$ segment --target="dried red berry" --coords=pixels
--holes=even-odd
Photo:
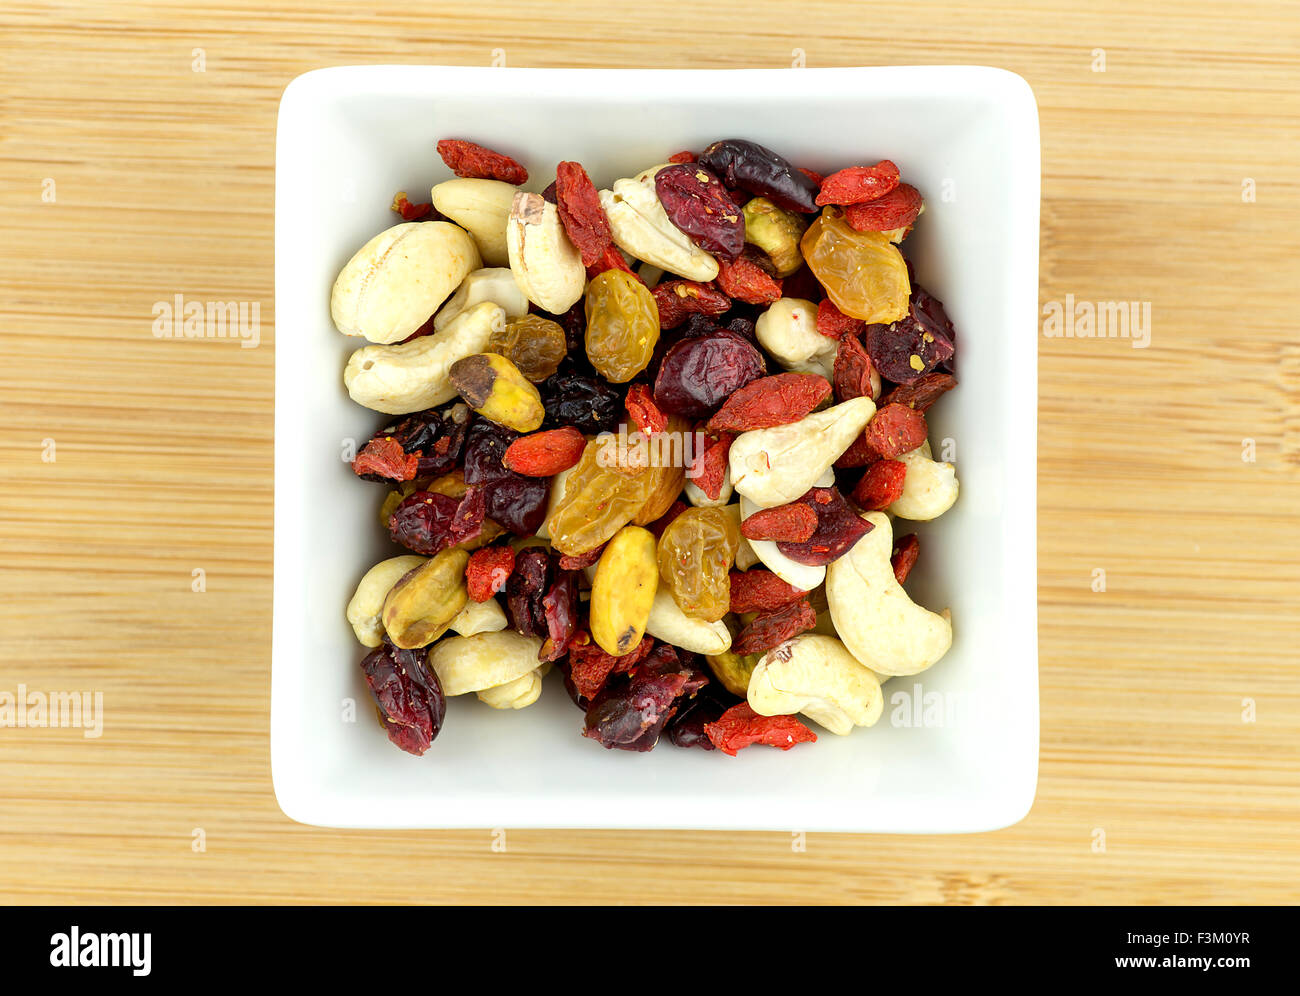
[[[368,459],[352,466],[363,479],[375,481],[396,480],[440,476],[451,471],[458,464],[473,415],[467,405],[456,403],[444,409],[432,409],[408,415],[381,428],[362,449],[363,454],[371,450],[373,455],[387,455],[387,460]],[[416,470],[412,478],[394,478],[384,472],[404,473],[407,466],[389,447],[372,450],[375,440],[394,440],[406,454],[417,458]]]
[[[389,522],[390,535],[393,541],[421,555],[432,556],[455,544],[453,526],[460,503],[458,499],[445,495],[417,490],[401,502],[390,515]]]
[[[583,734],[610,749],[647,751],[653,748],[666,724],[676,712],[675,703],[684,692],[691,677],[683,670],[660,671],[641,664],[626,678],[607,680],[603,688],[592,700],[587,712]]]
[[[741,655],[766,652],[799,634],[815,628],[817,621],[816,613],[806,599],[801,599],[774,610],[760,614],[738,633],[731,646],[731,653]]]
[[[400,191],[395,195],[390,209],[400,215],[404,221],[415,221],[431,217],[430,221],[442,217],[434,211],[431,203],[424,203],[414,204],[410,202],[405,191]]]
[[[750,540],[804,542],[812,537],[818,527],[818,516],[807,504],[795,503],[758,510],[741,522],[740,529],[741,535]]]
[[[611,243],[603,252],[597,260],[586,268],[588,279],[592,279],[600,273],[612,269],[617,269],[632,274],[641,280],[640,276],[633,271],[617,246]]]
[[[401,649],[386,643],[367,655],[360,663],[366,684],[378,707],[381,721],[391,742],[406,752],[419,756],[423,755],[440,732],[445,716],[446,701],[437,674],[427,663],[427,648]]]
[[[769,611],[798,600],[807,595],[806,591],[796,588],[770,571],[760,568],[752,568],[747,571],[731,571],[729,576],[730,584],[730,611],[734,613],[762,612]]]
[[[748,140],[728,139],[712,143],[699,155],[699,162],[714,172],[728,187],[746,190],[756,195],[766,197],[787,210],[811,213],[816,211],[815,201],[817,186],[807,175],[797,170],[784,158],[770,149]]]
[[[711,283],[703,283],[685,280],[674,280],[658,284],[651,292],[657,305],[660,325],[662,329],[676,328],[691,314],[714,316],[722,314],[731,308],[732,301]]]
[[[910,384],[903,384],[896,387],[881,399],[882,407],[889,404],[903,404],[922,412],[927,411],[942,395],[956,386],[956,379],[950,374],[935,371],[924,375]]]
[[[855,544],[873,528],[870,523],[859,517],[836,488],[814,488],[796,501],[807,504],[818,516],[818,528],[806,542],[777,542],[778,551],[796,562],[814,566],[822,566],[830,563],[847,553]]]
[[[729,298],[755,305],[770,305],[782,296],[782,281],[771,276],[756,263],[743,256],[730,263],[722,259],[718,259],[719,271],[716,283]]]
[[[509,578],[505,589],[507,614],[514,629],[522,635],[546,638],[550,635],[543,601],[553,581],[553,573],[551,559],[543,548],[531,547],[516,554],[515,567]]]
[[[570,240],[580,253],[584,266],[592,267],[612,244],[611,230],[604,210],[600,202],[597,189],[582,166],[576,162],[565,161],[557,164],[556,203],[560,219]]]
[[[828,297],[819,303],[816,320],[816,329],[820,334],[836,339],[860,335],[867,325],[865,321],[844,314]]]
[[[629,388],[625,402],[625,406],[631,419],[642,434],[649,436],[664,431],[667,426],[667,416],[659,408],[655,402],[649,386],[644,384],[636,384]]]
[[[571,640],[576,632],[579,608],[578,571],[557,569],[553,583],[542,600],[543,616],[546,628],[546,636],[538,655],[539,662],[553,661],[566,654]]]
[[[863,477],[853,489],[851,496],[860,507],[868,511],[882,511],[902,496],[907,464],[891,459],[881,459],[870,465]]]
[[[396,481],[412,480],[416,475],[420,461],[418,454],[408,454],[397,440],[391,436],[372,438],[358,454],[351,467],[358,476],[372,475],[385,479]]]
[[[735,392],[766,373],[766,362],[761,352],[742,334],[723,329],[716,329],[708,333],[681,339],[665,353],[655,380],[654,399],[662,411],[694,419],[709,418]]]
[[[831,394],[831,387],[825,378],[815,374],[783,373],[754,380],[734,392],[706,425],[709,430],[737,433],[797,422],[818,407]]]
[[[691,481],[712,501],[718,500],[726,475],[729,449],[735,437],[729,433],[723,432],[712,436],[696,433],[695,440],[694,458],[686,470],[686,478]]]
[[[759,716],[745,701],[728,709],[717,722],[706,724],[705,731],[716,747],[734,757],[739,750],[754,744],[760,744],[788,750],[798,743],[816,742],[817,736],[793,716]]]
[[[833,371],[833,381],[836,400],[841,403],[859,397],[871,398],[874,394],[872,376],[873,366],[869,355],[858,339],[852,336],[846,336],[839,341]]]
[[[598,562],[606,544],[601,545],[581,554],[573,555],[561,554],[558,563],[559,568],[563,570],[581,570],[594,565]]]
[[[549,477],[575,466],[580,459],[587,442],[582,433],[572,426],[543,431],[520,437],[509,444],[504,453],[503,463],[506,468],[516,473],[531,477]]]
[[[823,175],[811,169],[803,167],[797,167],[798,171],[808,178],[819,187],[824,181]]]
[[[692,163],[696,161],[696,153],[689,151],[681,151],[669,157],[668,162],[673,164]]]
[[[470,141],[458,139],[444,139],[437,142],[437,152],[444,162],[458,177],[492,179],[515,185],[526,183],[528,178],[527,170],[514,159]]]
[[[876,200],[896,189],[899,185],[900,175],[897,166],[889,160],[883,160],[874,166],[855,166],[840,170],[826,177],[822,183],[816,201],[817,205],[852,205]]]
[[[466,580],[469,597],[476,602],[483,603],[504,589],[513,571],[515,562],[515,551],[508,545],[484,547],[471,553],[466,571]]]
[[[610,656],[584,633],[579,633],[569,644],[569,677],[579,695],[588,700],[593,699],[601,690],[611,674],[628,672],[648,656],[654,647],[654,638],[647,636],[628,654],[621,657]]]
[[[666,165],[656,173],[654,178],[656,193],[670,221],[704,251],[733,261],[740,253],[745,243],[745,227],[743,215],[715,175],[698,162]]]
[[[890,192],[872,201],[851,204],[845,208],[845,219],[850,227],[858,231],[888,232],[911,226],[921,211],[923,200],[918,190],[910,185],[903,183]]]
[[[863,432],[854,441],[834,463],[835,469],[849,469],[867,466],[877,461],[880,457],[871,446]]]
[[[896,540],[891,558],[891,564],[896,580],[900,585],[905,582],[917,560],[919,553],[919,540],[915,534],[908,534]]]
[[[926,440],[928,433],[925,417],[922,413],[906,406],[896,403],[880,407],[873,416],[864,433],[867,443],[881,458],[892,459],[921,446]]]

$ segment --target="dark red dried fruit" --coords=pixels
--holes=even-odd
[[[749,304],[765,306],[773,303],[782,296],[782,281],[769,274],[757,263],[741,255],[733,264],[719,258],[719,271],[716,282],[723,292],[733,299]]]
[[[597,189],[582,166],[576,162],[565,161],[558,164],[556,182],[556,204],[560,219],[570,240],[580,253],[584,266],[592,267],[612,244],[612,235],[606,214],[600,202]]]
[[[649,386],[644,384],[636,384],[629,388],[625,403],[626,409],[632,421],[640,432],[648,436],[664,431],[667,426],[667,417],[655,403]]]
[[[825,290],[817,279],[809,266],[805,265],[788,277],[782,279],[782,294],[786,297],[797,298],[817,303],[826,298]]]
[[[465,444],[464,467],[465,482],[471,486],[481,486],[485,495],[487,516],[515,535],[534,535],[544,519],[549,492],[549,479],[521,475],[507,468],[504,463],[505,452],[520,434],[488,420],[478,420],[471,427]]]
[[[797,167],[798,171],[803,174],[820,187],[824,180],[823,175],[815,171],[805,167]]]
[[[617,429],[623,409],[623,396],[603,379],[578,372],[562,370],[538,385],[546,415],[543,428],[571,426],[586,434],[596,434]]]
[[[732,643],[731,652],[740,655],[766,652],[799,634],[814,629],[817,623],[816,613],[805,598],[764,613],[760,614],[739,632]]]
[[[418,459],[412,478],[393,478],[382,472],[389,469],[404,473],[406,464],[399,462],[391,450],[383,451],[394,458],[385,465],[378,461],[367,460],[357,472],[364,479],[373,481],[398,480],[439,476],[449,472],[459,462],[473,414],[467,406],[459,402],[440,409],[431,409],[406,416],[381,428],[362,449],[357,460],[377,441],[390,439],[398,443],[404,452]]]
[[[672,346],[663,357],[655,382],[654,399],[663,411],[694,419],[708,418],[736,391],[765,374],[766,364],[762,353],[742,335],[725,330],[717,330],[711,334],[683,339]]]
[[[851,496],[860,507],[868,511],[882,511],[902,496],[907,464],[891,459],[881,459],[870,465],[863,477],[853,489]]]
[[[817,209],[815,201],[819,186],[803,173],[795,169],[788,161],[771,150],[752,141],[732,139],[714,142],[699,155],[699,162],[713,172],[729,187],[742,189],[754,194],[765,197],[782,207],[799,212],[814,213]]]
[[[833,380],[836,401],[841,403],[859,397],[873,397],[873,388],[871,374],[873,369],[870,357],[864,347],[855,337],[846,336],[839,341],[833,371]]]
[[[912,383],[952,357],[955,348],[951,340],[941,333],[936,334],[916,319],[913,313],[890,325],[874,324],[867,327],[865,335],[865,345],[873,363],[882,376],[898,385]]]
[[[925,416],[920,412],[901,404],[889,404],[878,409],[863,432],[868,445],[883,459],[892,459],[917,448],[925,442],[928,434]]]
[[[543,616],[546,628],[544,642],[537,655],[540,661],[553,661],[566,653],[577,628],[579,604],[578,571],[557,569],[554,581],[542,600]]]
[[[888,194],[899,186],[900,175],[897,166],[889,160],[883,160],[874,166],[855,166],[840,170],[826,177],[821,185],[815,204],[852,205],[876,200]],[[883,232],[890,229],[876,229]]]
[[[598,562],[606,544],[601,545],[581,554],[573,555],[561,554],[558,561],[559,568],[563,570],[581,570],[594,565]]]
[[[879,456],[872,447],[863,432],[853,442],[834,463],[835,469],[849,469],[867,466],[879,460]]]
[[[651,292],[657,306],[661,329],[676,328],[692,314],[713,316],[720,315],[731,308],[731,300],[712,284],[683,280],[674,280],[658,284]]]
[[[896,540],[891,558],[891,564],[896,580],[900,585],[905,582],[915,564],[919,554],[919,540],[915,534],[908,534]]]
[[[815,566],[822,566],[830,563],[846,553],[873,528],[871,524],[858,516],[836,488],[814,488],[796,501],[808,504],[818,515],[818,527],[810,539],[802,543],[778,542],[778,551],[799,563]]]
[[[668,162],[676,164],[679,163],[692,163],[696,161],[696,153],[689,151],[681,151],[669,157]]]
[[[379,479],[397,481],[412,480],[416,475],[419,463],[418,455],[406,453],[395,438],[389,436],[370,440],[351,464],[354,473],[366,480]]]
[[[902,183],[889,193],[869,202],[851,204],[845,208],[845,219],[849,226],[858,231],[888,232],[912,225],[921,211],[923,200],[918,190],[910,185]]]
[[[866,326],[865,321],[844,314],[828,297],[819,303],[816,321],[816,328],[819,333],[830,338],[839,339],[860,335]]]
[[[513,570],[515,561],[515,551],[508,545],[484,547],[471,553],[466,571],[466,580],[469,597],[475,602],[482,603],[504,589]]]
[[[586,445],[586,438],[573,426],[533,433],[519,438],[509,444],[503,456],[503,465],[516,473],[532,477],[549,477],[569,469],[577,464]]]
[[[469,487],[461,498],[450,527],[450,537],[451,545],[457,545],[476,538],[481,534],[486,516],[486,497],[483,487]]]
[[[361,668],[368,688],[378,707],[380,720],[391,742],[404,751],[419,756],[423,755],[440,732],[445,718],[446,701],[437,674],[427,663],[427,648],[401,649],[386,643],[368,654],[361,662]]]
[[[805,417],[830,396],[832,386],[822,377],[816,374],[784,373],[755,380],[735,391],[709,421],[707,427],[711,430],[737,433],[796,422]]]
[[[524,636],[549,637],[549,631],[543,599],[550,589],[553,573],[549,556],[544,549],[533,547],[516,554],[515,567],[506,584],[506,608],[512,627]]]
[[[791,585],[770,571],[760,568],[752,568],[747,571],[730,571],[730,611],[737,614],[770,611],[803,598],[808,592]]]
[[[793,716],[760,716],[747,703],[743,702],[730,708],[715,722],[706,725],[705,732],[717,748],[734,757],[739,750],[754,744],[760,744],[788,750],[798,743],[816,742],[817,736]]]
[[[418,554],[432,556],[454,545],[454,524],[461,501],[450,496],[417,490],[401,502],[390,515],[389,522],[390,535],[393,541]]]
[[[811,539],[818,526],[818,515],[807,505],[800,502],[758,510],[740,523],[741,535],[750,540],[804,542]]]
[[[679,500],[675,500],[666,512],[658,519],[646,527],[657,537],[661,537],[668,525],[689,506]]]
[[[716,176],[701,164],[682,164],[667,165],[656,172],[654,179],[657,195],[670,221],[704,251],[733,261],[740,253],[745,243],[745,228],[743,216]]]
[[[687,675],[680,672],[659,673],[639,666],[629,676],[613,675],[593,699],[587,711],[583,735],[600,743],[606,748],[648,752],[654,747],[664,727],[676,711],[674,703],[683,692],[688,680]]]
[[[473,142],[459,139],[444,139],[437,142],[437,152],[444,162],[458,177],[492,179],[515,185],[526,183],[528,178],[527,170],[514,159]]]
[[[686,478],[691,481],[712,501],[718,500],[726,476],[729,450],[734,438],[732,434],[723,432],[711,436],[696,432],[693,438],[693,458],[686,470]]]
[[[898,385],[881,399],[881,407],[890,404],[902,404],[921,412],[927,411],[942,395],[956,386],[957,380],[950,374],[936,371],[922,376],[910,384]]]
[[[601,273],[614,268],[631,274],[643,283],[639,274],[632,270],[621,252],[616,245],[609,244],[593,264],[586,266],[586,273],[589,280]]]
[[[615,657],[605,652],[586,633],[579,633],[569,644],[569,677],[578,695],[587,700],[594,698],[600,691],[611,674],[629,672],[654,650],[655,640],[647,635],[629,654],[619,657]]]

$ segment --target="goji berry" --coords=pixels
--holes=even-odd
[[[900,461],[889,459],[881,459],[870,465],[863,477],[851,492],[851,497],[863,509],[869,511],[880,511],[885,509],[902,495],[907,465]]]
[[[437,144],[437,152],[444,162],[458,177],[467,178],[493,179],[516,185],[527,183],[528,171],[514,159],[473,142],[459,139],[442,139]]]
[[[761,612],[770,611],[800,599],[807,595],[807,591],[799,589],[785,581],[771,571],[759,568],[753,568],[747,571],[730,571],[730,611],[734,613]]]
[[[846,553],[874,527],[855,513],[836,488],[814,488],[796,500],[814,511],[818,519],[816,531],[808,540],[801,542],[777,542],[778,551],[796,562],[812,566],[823,566],[832,562]]]
[[[928,433],[925,417],[922,413],[905,405],[894,403],[879,408],[867,426],[864,433],[867,443],[881,458],[890,459],[920,447],[926,440]]]
[[[591,550],[581,554],[573,555],[561,554],[557,566],[562,570],[582,570],[597,563],[604,551],[606,544],[603,543]]]
[[[803,418],[829,397],[832,388],[824,377],[815,374],[783,373],[755,380],[735,391],[706,425],[709,430],[737,433],[796,422]]]
[[[632,652],[621,657],[610,656],[584,633],[577,633],[569,644],[569,677],[578,694],[584,698],[591,699],[598,694],[611,674],[628,672],[650,654],[654,647],[654,638],[645,636]]]
[[[410,202],[405,191],[400,191],[395,195],[390,209],[400,215],[404,221],[417,221],[433,215],[432,221],[442,217],[433,211],[432,203],[424,203],[414,204]]]
[[[896,540],[891,558],[891,564],[896,580],[900,585],[905,582],[917,560],[919,553],[919,541],[916,534],[908,534]]]
[[[803,542],[811,538],[817,529],[818,515],[807,505],[795,503],[758,510],[742,521],[740,527],[741,535],[751,540]]]
[[[824,181],[824,177],[819,173],[808,168],[802,167],[797,167],[798,171],[805,175],[809,179],[820,187]]]
[[[846,336],[839,341],[833,369],[833,382],[836,400],[841,403],[858,397],[874,397],[872,377],[873,367],[869,354],[856,337]]]
[[[654,401],[650,386],[643,384],[636,384],[629,388],[626,398],[625,405],[630,417],[639,430],[645,435],[649,436],[664,431],[667,426],[667,415],[662,412]]]
[[[878,460],[879,456],[868,441],[865,432],[858,436],[850,446],[835,461],[833,466],[837,469],[849,469],[867,466]]]
[[[600,273],[612,269],[618,269],[632,274],[641,280],[640,276],[633,271],[616,245],[610,244],[593,264],[586,268],[588,279],[592,279]]]
[[[715,281],[720,289],[732,299],[755,305],[770,305],[782,296],[782,282],[768,274],[756,263],[741,255],[733,264],[718,258],[719,273]]]
[[[816,201],[816,205],[849,205],[873,201],[886,195],[898,187],[900,178],[898,167],[890,160],[883,160],[874,166],[855,166],[840,170],[826,177],[823,181]]]
[[[731,652],[741,656],[754,653],[763,653],[801,633],[815,628],[817,621],[816,613],[806,599],[801,599],[774,610],[760,614],[739,632],[732,643]]]
[[[697,432],[695,435],[696,445],[692,461],[686,472],[687,479],[692,481],[712,502],[719,498],[727,470],[728,451],[735,436],[726,432],[719,432],[714,438]]]
[[[517,438],[505,449],[502,461],[507,469],[529,477],[549,477],[575,466],[578,462],[586,445],[586,439],[579,430],[571,426],[539,432]]]
[[[494,595],[504,589],[514,569],[515,559],[515,551],[508,545],[484,547],[471,553],[466,570],[466,581],[469,597],[476,602],[485,602]]]
[[[852,229],[859,231],[889,232],[912,225],[920,213],[923,203],[922,196],[916,188],[904,183],[887,194],[875,200],[850,205],[845,208],[845,219]]]
[[[651,292],[656,302],[661,330],[677,327],[691,314],[714,316],[724,313],[731,308],[731,300],[712,284],[685,280],[672,280],[657,285]]]
[[[352,469],[358,476],[370,474],[396,481],[412,480],[416,475],[420,460],[420,452],[407,454],[400,443],[391,436],[371,439],[359,453],[352,463]]]
[[[647,527],[658,539],[663,533],[673,520],[689,507],[680,500],[675,500],[665,513]]]
[[[689,151],[681,151],[669,157],[668,162],[673,164],[692,163],[697,160],[696,153]]]
[[[817,306],[816,329],[821,334],[837,340],[850,336],[859,336],[866,327],[865,321],[844,314],[828,297]]]
[[[556,201],[559,217],[571,242],[579,250],[584,266],[592,267],[612,244],[612,235],[606,214],[600,202],[597,189],[582,166],[578,162],[563,161],[557,165]]]
[[[760,716],[745,701],[729,708],[716,722],[705,724],[705,732],[716,747],[728,755],[735,756],[739,750],[754,744],[760,744],[788,750],[798,743],[816,742],[817,735],[792,716]]]
[[[898,385],[881,400],[882,407],[894,403],[906,405],[920,412],[925,412],[946,392],[956,386],[956,378],[949,374],[936,371],[924,375],[911,383]]]

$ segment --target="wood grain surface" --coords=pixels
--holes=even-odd
[[[1300,658],[1300,338],[1296,324],[1300,250],[1300,10],[1288,3],[783,3],[615,5],[607,2],[411,4],[6,2],[0,15],[0,687],[102,690],[106,734],[87,740],[78,730],[0,729],[0,900],[11,902],[546,902],[1271,903],[1300,899],[1300,701],[1295,680]],[[1033,85],[1041,110],[1043,161],[1041,300],[1146,301],[1153,312],[1149,347],[1123,339],[1041,338],[1039,521],[1042,732],[1038,801],[1020,826],[969,838],[810,835],[800,852],[787,834],[506,831],[502,850],[489,832],[339,832],[300,827],[282,816],[271,791],[268,742],[272,551],[273,196],[275,111],[285,84],[310,68],[357,63],[490,64],[495,48],[514,66],[734,67],[811,65],[983,63],[1013,69]],[[151,306],[174,296],[262,303],[262,345],[155,339]],[[206,592],[191,591],[194,570],[205,571]]]

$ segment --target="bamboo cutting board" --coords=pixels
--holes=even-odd
[[[510,2],[385,6],[230,1],[214,9],[183,3],[7,3],[0,17],[0,425],[0,688],[102,689],[106,719],[101,739],[70,730],[0,729],[0,902],[657,902],[1294,903],[1300,874],[1299,696],[1300,597],[1300,343],[1295,324],[1300,243],[1300,10],[1278,3],[803,4],[793,32],[790,6],[755,0],[739,14],[729,5]],[[288,822],[272,797],[267,736],[271,613],[274,125],[279,94],[295,75],[322,65],[381,63],[695,67],[987,63],[1020,72],[1038,94],[1043,142],[1041,300],[1150,304],[1150,339],[1041,338],[1039,521],[1042,739],[1038,801],[1017,828],[970,837],[536,831],[356,833],[311,829]],[[155,339],[151,306],[182,291],[188,299],[260,301],[262,344]]]

